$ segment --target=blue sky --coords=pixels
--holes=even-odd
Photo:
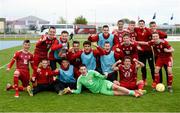
[[[139,15],[140,19],[144,19],[148,24],[151,21],[153,16],[154,12],[156,12],[156,17],[155,21],[160,24],[165,23],[175,24],[180,24],[180,0],[0,0],[0,17],[5,17],[8,19],[12,20],[27,16],[32,15],[51,21],[53,23],[55,23],[59,17],[63,17],[68,20],[69,24],[73,22],[75,17],[82,15],[87,18],[88,21],[93,23],[94,22],[105,22],[109,23],[114,22],[122,18],[129,18],[129,19],[137,21]],[[174,19],[170,20],[172,13],[174,14]]]

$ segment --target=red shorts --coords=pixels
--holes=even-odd
[[[124,87],[128,89],[133,90],[138,89],[138,87],[135,82],[128,83],[130,82],[124,83],[120,82],[120,86]]]
[[[164,57],[166,58],[158,57],[156,61],[156,66],[161,67],[165,65],[167,65],[167,67],[172,67],[173,63],[173,61],[172,57],[166,57],[168,58]]]
[[[30,78],[30,74],[28,70],[18,69],[15,70],[19,71],[20,74],[19,79],[21,80],[23,87],[27,87],[29,84]]]

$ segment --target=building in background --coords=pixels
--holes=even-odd
[[[0,34],[3,34],[5,32],[6,26],[6,19],[4,18],[0,18]]]
[[[33,32],[31,33],[37,32],[35,31],[39,28],[38,27],[44,24],[49,24],[50,22],[40,18],[33,16],[26,16],[28,17],[24,17],[16,20],[11,21],[7,21],[6,25],[7,27],[6,33],[20,33],[18,34],[25,33],[29,33]]]

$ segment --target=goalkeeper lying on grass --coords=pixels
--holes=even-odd
[[[67,93],[73,93],[77,94],[81,93],[81,91],[82,85],[89,89],[92,93],[99,93],[107,95],[113,95],[117,96],[126,95],[131,95],[135,97],[139,97],[143,95],[143,92],[136,90],[128,90],[128,89],[117,85],[107,80],[106,81],[106,76],[102,75],[96,71],[91,70],[87,71],[87,69],[85,65],[81,65],[79,70],[81,74],[79,78],[78,77],[77,85],[77,89],[75,90],[70,89],[69,87],[64,89],[64,92]]]

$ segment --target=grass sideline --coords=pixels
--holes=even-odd
[[[20,92],[20,98],[14,98],[14,90],[9,91],[5,91],[5,87],[8,82],[12,83],[12,78],[14,70],[14,66],[8,74],[5,69],[6,68],[0,69],[0,112],[180,112],[180,106],[179,108],[180,103],[179,98],[180,100],[180,85],[179,87],[180,80],[180,76],[177,76],[180,74],[179,65],[180,67],[180,62],[178,62],[180,59],[180,52],[178,51],[180,48],[180,42],[171,42],[171,45],[175,48],[174,59],[174,67],[173,71],[174,75],[174,93],[172,94],[168,93],[167,91],[163,93],[157,92],[151,92],[151,78],[148,70],[148,85],[145,89],[147,88],[148,94],[140,98],[136,98],[129,96],[107,96],[99,94],[93,94],[86,91],[81,94],[77,95],[76,94],[60,96],[53,92],[45,92],[39,93],[33,97],[28,96],[27,92]],[[0,67],[8,63],[13,56],[14,52],[22,48],[19,46],[8,49],[0,50]],[[34,44],[32,44],[31,51],[32,52],[34,48]],[[166,80],[164,77],[164,84]]]

